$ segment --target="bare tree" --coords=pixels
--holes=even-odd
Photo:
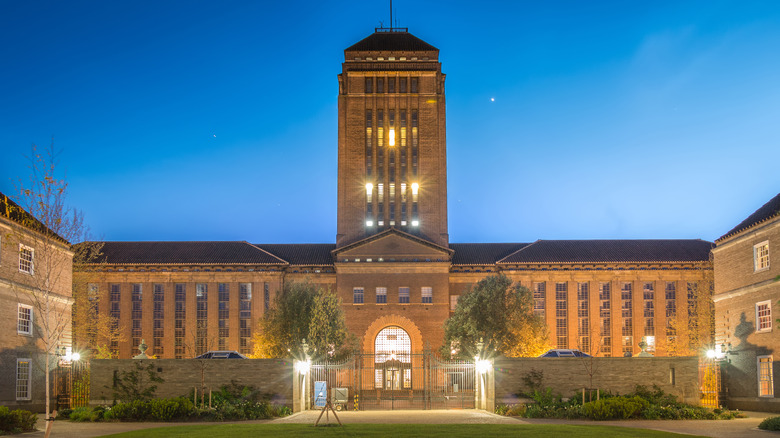
[[[39,363],[45,374],[45,412],[48,419],[51,409],[50,403],[51,391],[50,374],[59,359],[58,353],[71,345],[72,267],[73,255],[69,245],[84,238],[86,232],[82,214],[66,205],[67,182],[57,176],[58,155],[53,144],[41,151],[36,145],[32,145],[29,165],[31,172],[28,180],[18,180],[18,204],[13,209],[12,216],[21,226],[14,228],[13,245],[19,245],[19,269],[14,271],[14,280],[11,287],[20,302],[27,303],[32,309],[31,319],[36,348],[40,353]]]

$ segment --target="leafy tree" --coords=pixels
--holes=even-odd
[[[454,313],[445,323],[445,342],[442,350],[444,354],[450,354],[452,348],[459,357],[471,358],[477,354],[476,345],[481,339],[484,345],[483,351],[490,352],[494,351],[509,357],[535,357],[548,349],[548,329],[543,319],[533,313],[533,295],[530,290],[517,284],[513,285],[511,280],[503,275],[494,275],[482,279],[460,298]]]
[[[304,339],[309,345],[309,354],[315,357],[323,357],[336,358],[348,353],[354,342],[354,336],[348,333],[343,312],[341,308],[341,301],[334,293],[324,290],[310,282],[287,282],[274,302],[274,306],[261,318],[253,338],[254,348],[252,357],[259,358],[292,357],[302,357],[301,344]]]

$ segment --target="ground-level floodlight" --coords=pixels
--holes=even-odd
[[[311,363],[310,359],[305,361],[296,361],[294,365],[295,371],[299,373],[300,374],[307,374],[309,371],[311,367]]]
[[[487,373],[490,369],[492,365],[490,361],[488,360],[477,360],[476,363],[476,369],[478,373],[482,374]]]

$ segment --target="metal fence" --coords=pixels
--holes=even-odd
[[[712,360],[702,360],[699,364],[699,381],[701,396],[701,405],[710,408],[719,408],[721,403],[720,395],[721,389],[721,372],[719,363]]]
[[[56,409],[71,409],[77,407],[88,406],[90,398],[90,369],[88,361],[72,361],[74,362],[60,364],[55,370],[53,374],[54,392],[56,403]]]

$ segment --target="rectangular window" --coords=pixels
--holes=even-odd
[[[601,323],[600,330],[601,341],[600,346],[600,353],[605,356],[611,356],[612,352],[611,333],[611,284],[608,282],[599,283],[599,315]]]
[[[577,286],[578,314],[578,331],[579,349],[584,352],[590,353],[590,335],[589,306],[589,283],[585,282],[579,282]]]
[[[208,285],[206,284],[200,283],[196,285],[196,328],[195,335],[196,339],[195,343],[196,355],[200,355],[208,351],[208,325],[207,321],[208,317]]]
[[[451,295],[450,298],[450,312],[455,312],[460,296],[458,295]]]
[[[388,88],[388,93],[395,93],[395,78],[391,78],[388,78],[387,82]]]
[[[356,304],[363,304],[364,302],[364,291],[363,287],[354,287],[353,290],[353,303]]]
[[[163,357],[165,353],[163,348],[164,328],[163,322],[164,320],[164,284],[154,284],[153,289],[153,353],[155,355],[159,358]]]
[[[773,360],[772,356],[760,356],[757,358],[758,374],[758,397],[773,397]]]
[[[175,293],[174,334],[175,354],[175,358],[179,359],[183,358],[185,352],[184,347],[185,326],[186,306],[185,308],[186,285],[182,283],[177,283],[175,286]]]
[[[373,93],[373,78],[369,77],[368,77],[366,78],[365,79],[365,90],[364,90],[366,94],[370,94]]]
[[[384,78],[376,78],[376,89],[377,93],[384,93]]]
[[[568,338],[567,301],[567,283],[556,283],[555,297],[556,301],[556,328],[557,348],[562,349],[568,349]]]
[[[418,79],[417,77],[413,77],[412,79],[411,77],[411,93],[418,93]]]
[[[19,271],[25,273],[32,275],[34,272],[34,249],[30,247],[20,244],[19,247]]]
[[[230,295],[229,284],[225,283],[218,283],[218,348],[221,350],[225,350],[227,346],[227,340],[230,335],[229,332],[229,320],[230,316],[229,307]]]
[[[422,287],[421,290],[422,303],[432,303],[432,287]]]
[[[410,303],[409,287],[399,287],[399,303],[406,304]]]
[[[629,282],[626,282],[621,284],[621,299],[622,303],[621,307],[622,323],[623,354],[633,355],[633,349],[633,284]]]
[[[264,283],[264,298],[263,296],[264,302],[264,311],[266,312],[269,310],[270,306],[270,296],[269,283],[265,282],[267,283]]]
[[[762,302],[756,303],[756,332],[768,332],[772,330],[771,301],[764,301]]]
[[[765,270],[770,267],[769,252],[769,241],[765,241],[753,246],[754,260],[754,271],[757,272]]]
[[[373,133],[372,112],[371,110],[366,110],[365,142],[366,150],[366,174],[369,178],[372,174],[373,168],[373,146],[372,137]]]
[[[406,93],[407,91],[407,78],[403,77],[401,78],[399,78],[399,92],[402,93]]]
[[[643,310],[643,315],[645,319],[645,327],[644,334],[648,339],[655,336],[654,321],[655,314],[654,311],[654,283],[648,282],[643,284],[643,299],[644,303]],[[649,341],[647,341],[648,346],[646,351],[652,351],[650,345]]]
[[[32,336],[33,332],[33,310],[31,306],[23,304],[18,304],[17,333],[23,335],[28,336]]]
[[[16,400],[31,400],[31,373],[32,369],[31,364],[31,359],[25,358],[17,358],[16,381]]]
[[[545,313],[545,303],[546,283],[542,282],[533,283],[534,291],[533,290],[534,301],[534,314],[544,317]]]
[[[385,287],[377,287],[376,290],[376,303],[379,304],[386,304],[387,302],[387,288]]]
[[[676,282],[667,282],[665,288],[666,310],[666,318],[672,318],[676,316]]]
[[[411,144],[412,175],[415,179],[418,175],[418,110],[412,110],[411,117],[411,137],[412,135]]]

